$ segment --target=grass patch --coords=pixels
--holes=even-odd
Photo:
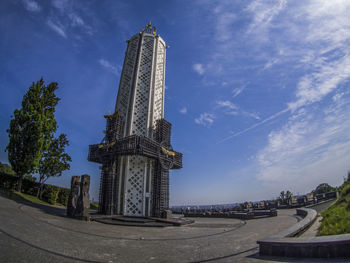
[[[35,196],[23,193],[21,193],[17,191],[8,190],[0,189],[0,193],[2,196],[15,201],[26,202],[36,203],[37,204],[52,205],[51,203],[44,201],[40,199]],[[98,210],[99,206],[99,204],[94,202],[91,202],[90,205],[90,209],[97,210]],[[57,203],[57,201],[54,205],[59,206],[66,207],[60,203]]]
[[[99,206],[100,205],[94,202],[91,202],[90,205],[90,209],[97,210],[98,210]]]
[[[333,206],[321,213],[323,218],[322,223],[319,229],[319,235],[334,235],[341,234],[350,233],[350,212],[347,208],[347,204],[344,202],[340,204],[338,204]]]
[[[350,233],[350,172],[347,179],[344,183],[340,188],[340,195],[337,201],[328,208],[321,213],[323,219],[320,227],[318,231],[318,236],[329,235],[334,235]]]
[[[35,196],[30,195],[22,193],[15,191],[6,191],[2,190],[1,193],[3,196],[12,200],[17,201],[24,202],[22,201],[29,202],[39,204],[50,205],[50,204],[46,202],[41,200]]]

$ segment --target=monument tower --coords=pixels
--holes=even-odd
[[[102,164],[99,200],[100,206],[98,212],[111,215],[115,214],[129,216],[151,216],[160,217],[164,216],[164,212],[169,206],[169,169],[182,169],[182,154],[172,150],[170,139],[171,131],[171,124],[164,119],[165,64],[167,46],[162,38],[156,34],[156,28],[149,23],[142,31],[131,38],[128,43],[121,75],[115,110],[113,114],[105,116],[107,122],[105,136],[100,144],[90,145],[88,160]]]

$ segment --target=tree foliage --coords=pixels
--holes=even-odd
[[[314,194],[321,194],[334,191],[337,189],[333,187],[326,183],[321,183],[323,184],[318,185],[314,191]]]
[[[62,172],[70,168],[71,157],[65,152],[65,147],[69,145],[69,143],[67,139],[66,134],[60,134],[59,138],[54,138],[51,143],[47,151],[43,153],[43,157],[39,163],[39,181],[41,185],[40,189],[40,193],[42,186],[46,180],[50,177],[57,177],[62,175]]]
[[[60,99],[54,93],[57,88],[57,83],[53,82],[46,86],[45,87],[43,79],[41,79],[37,82],[32,84],[27,92],[23,97],[21,108],[15,110],[11,120],[9,129],[7,130],[9,137],[9,143],[6,148],[8,152],[8,159],[13,169],[19,177],[18,190],[21,190],[23,176],[28,173],[35,173],[38,169],[39,163],[42,157],[43,153],[47,151],[49,147],[54,134],[57,128],[57,124],[54,115],[55,111],[55,107]]]
[[[15,170],[14,172],[10,165],[6,164],[4,164],[0,162],[0,173],[10,175],[16,175]]]
[[[284,191],[281,192],[279,198],[280,199],[282,204],[288,204],[290,200],[291,199],[293,194],[288,189],[286,192]]]

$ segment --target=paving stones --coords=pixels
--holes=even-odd
[[[178,227],[154,228],[108,225],[95,222],[87,222],[65,217],[65,209],[41,205],[27,205],[19,203],[0,197],[0,262],[74,262],[78,261],[85,262],[211,262],[266,262],[273,262],[268,258],[258,258],[256,240],[267,237],[284,229],[296,223],[295,210],[288,210],[280,211],[277,217],[250,220],[246,222],[235,219],[205,218],[197,218],[195,224]],[[274,258],[274,262],[281,262]]]

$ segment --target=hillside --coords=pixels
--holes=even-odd
[[[321,213],[323,219],[321,225],[319,229],[318,235],[334,235],[341,234],[350,233],[350,174],[349,172],[347,180],[344,181],[343,185],[339,187],[340,195],[337,201],[327,209]]]

